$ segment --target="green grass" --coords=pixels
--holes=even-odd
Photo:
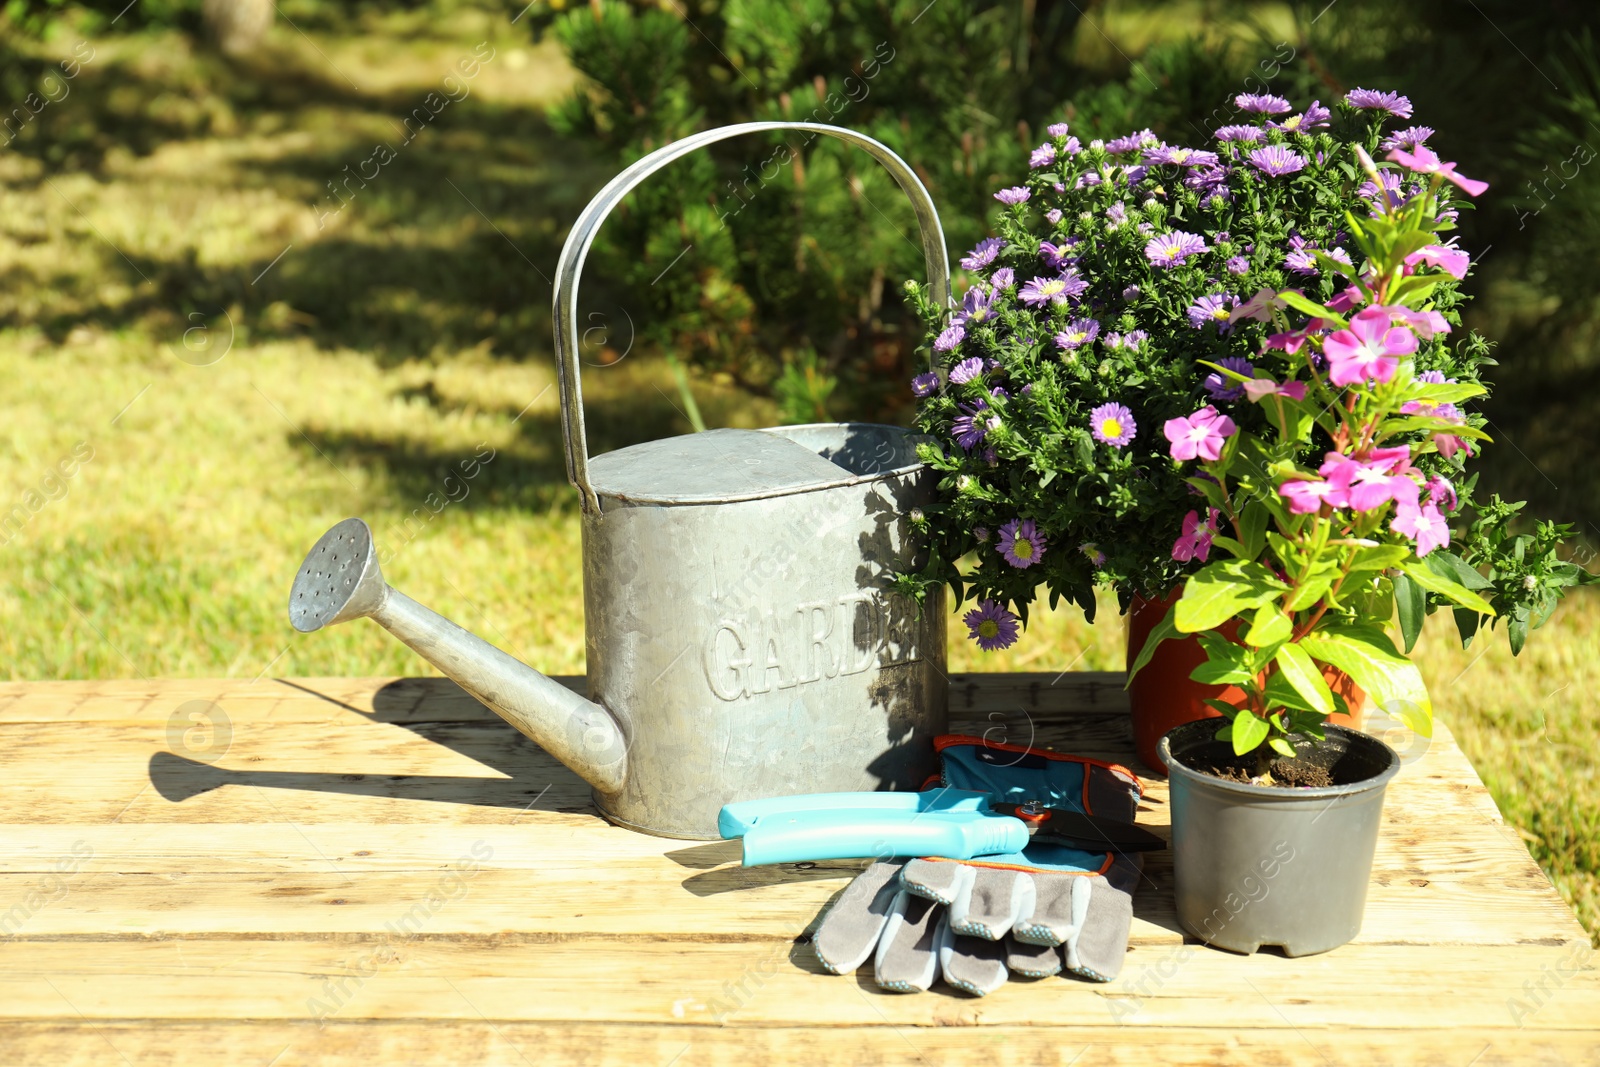
[[[556,55],[518,40],[503,22],[466,12],[451,22],[368,22],[362,36],[301,38],[280,26],[271,54],[237,72],[171,36],[98,40],[96,60],[0,164],[0,520],[19,506],[26,521],[0,548],[0,661],[10,678],[433,673],[374,625],[351,625],[304,638],[291,632],[282,609],[300,555],[332,521],[362,514],[394,556],[385,568],[392,583],[550,673],[583,670],[579,543],[574,494],[565,483],[549,336],[549,283],[563,229],[609,174],[548,132],[541,109],[572,82]],[[1600,784],[1597,780],[1600,602],[1592,595],[1566,606],[1514,664],[1499,639],[1463,653],[1444,624],[1429,631],[1417,656],[1442,712],[1505,812],[1600,944]],[[595,451],[689,429],[666,367],[644,352],[630,352],[617,363],[587,368],[588,419]],[[950,653],[954,670],[1118,669],[1122,628],[1109,601],[1094,628],[1067,614],[1042,613],[1015,649],[985,656],[957,638]],[[464,101],[450,105],[323,228],[313,207],[329,180],[366,157],[462,56],[487,39],[497,49]],[[723,384],[700,378],[693,388],[709,425],[762,425],[774,412]],[[618,330],[609,344],[626,352],[625,297],[597,281],[595,306]],[[427,501],[462,489],[444,479],[488,447],[495,455],[437,515]]]

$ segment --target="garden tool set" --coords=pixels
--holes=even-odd
[[[934,477],[916,455],[919,439],[899,427],[860,423],[712,430],[588,455],[578,356],[578,281],[585,258],[606,215],[646,178],[687,153],[740,134],[780,130],[834,137],[864,150],[892,174],[914,209],[933,303],[950,303],[949,268],[941,226],[928,192],[905,162],[881,143],[849,130],[811,123],[757,122],[698,133],[650,153],[616,176],[579,215],[561,252],[554,288],[555,345],[567,474],[581,502],[588,699],[580,696],[386,584],[373,531],[357,517],[333,525],[311,549],[292,582],[288,616],[301,633],[364,617],[377,622],[589,783],[601,815],[630,830],[681,838],[741,837],[745,864],[864,857],[876,859],[827,912],[816,934],[817,953],[828,970],[845,973],[872,956],[879,985],[892,990],[926,989],[941,973],[957,989],[986,994],[1015,973],[1038,976],[1067,971],[1101,981],[1116,975],[1125,949],[1139,851],[1165,844],[1131,824],[1140,786],[1129,771],[1088,760],[948,735],[944,590],[932,588],[918,605],[890,594],[892,577],[914,567],[921,547],[908,516],[934,499]]]
[[[942,768],[938,782],[918,794],[806,795],[730,804],[718,822],[725,837],[741,839],[745,865],[854,857],[876,858],[825,913],[814,937],[818,959],[832,973],[850,973],[871,957],[878,986],[895,991],[926,990],[941,974],[950,985],[979,996],[994,991],[1013,973],[1036,978],[1067,971],[1090,980],[1109,981],[1120,971],[1131,920],[1131,895],[1141,871],[1139,852],[1166,847],[1164,840],[1132,824],[1141,790],[1137,778],[1121,766],[953,734],[936,740]]]

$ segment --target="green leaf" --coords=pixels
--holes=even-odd
[[[1148,638],[1128,672],[1126,685],[1131,683],[1133,678],[1152,658],[1158,645],[1163,641],[1178,635],[1174,622],[1174,611],[1169,609],[1160,621],[1152,629]]]
[[[1312,576],[1295,588],[1285,604],[1286,609],[1290,611],[1299,611],[1307,609],[1318,602],[1330,589],[1335,575],[1330,572]]]
[[[1242,755],[1258,747],[1265,739],[1269,732],[1269,725],[1247,709],[1240,709],[1234,718],[1231,730],[1231,738],[1233,750],[1236,755]]]
[[[1274,658],[1280,672],[1294,689],[1303,697],[1313,710],[1331,715],[1333,709],[1332,694],[1320,671],[1306,651],[1297,644],[1285,644],[1278,649]]]
[[[1409,558],[1411,550],[1405,545],[1365,545],[1357,548],[1349,568],[1350,573],[1365,571],[1380,571],[1399,566],[1405,560]]]
[[[1186,634],[1213,629],[1237,615],[1274,599],[1287,587],[1261,564],[1243,560],[1228,560],[1211,564],[1188,579],[1183,595],[1173,611],[1176,629]]]
[[[1224,549],[1239,559],[1252,559],[1256,556],[1249,552],[1245,546],[1232,538],[1220,534],[1214,536],[1212,542],[1214,546]]]
[[[1484,618],[1481,614],[1458,607],[1452,609],[1462,647],[1469,647],[1479,628]]]
[[[1275,751],[1287,758],[1294,759],[1297,754],[1294,748],[1285,738],[1278,736],[1274,736],[1269,739],[1268,744]]]
[[[1451,578],[1459,584],[1473,590],[1490,588],[1492,583],[1475,569],[1450,551],[1441,548],[1434,551],[1424,558],[1430,569],[1442,576]]]
[[[1315,659],[1344,671],[1381,706],[1388,706],[1391,701],[1408,701],[1417,707],[1420,721],[1431,722],[1431,700],[1419,672],[1413,664],[1397,651],[1388,636],[1378,627],[1368,624],[1337,623],[1323,626],[1300,640],[1300,646]]]
[[[1528,604],[1517,604],[1512,611],[1507,623],[1507,631],[1509,644],[1513,655],[1519,655],[1525,643],[1529,627],[1529,618],[1530,610]]]
[[[1279,707],[1314,714],[1314,710],[1280,672],[1274,672],[1269,677],[1262,693],[1267,707]]]
[[[1443,596],[1461,606],[1482,614],[1495,615],[1495,610],[1489,602],[1457,582],[1454,578],[1441,575],[1438,570],[1427,565],[1425,561],[1412,560],[1401,564],[1402,571],[1414,581],[1425,589]]]
[[[1409,654],[1414,647],[1422,629],[1426,612],[1426,593],[1421,585],[1411,580],[1409,576],[1402,572],[1393,578],[1395,596],[1400,628],[1404,644],[1404,652]]]
[[[1256,609],[1251,625],[1244,638],[1247,643],[1257,648],[1288,641],[1294,631],[1291,619],[1270,602]]]
[[[1236,705],[1230,704],[1217,698],[1205,698],[1203,702],[1209,707],[1230,718],[1237,713],[1238,709]]]
[[[1296,290],[1284,290],[1278,294],[1279,299],[1289,306],[1309,315],[1327,320],[1341,328],[1348,326],[1346,319],[1330,309],[1309,299]]]
[[[1265,546],[1265,533],[1270,517],[1269,509],[1259,500],[1253,500],[1244,507],[1240,517],[1240,530],[1246,558],[1254,560],[1259,558]]]

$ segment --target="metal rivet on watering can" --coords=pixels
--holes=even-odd
[[[905,516],[932,497],[933,484],[907,431],[893,426],[847,423],[706,432],[640,444],[590,458],[582,410],[576,303],[580,268],[605,216],[646,177],[691,151],[740,134],[780,130],[833,136],[863,149],[890,172],[914,205],[935,303],[949,305],[949,266],[935,206],[911,169],[884,145],[851,130],[809,123],[761,122],[714,129],[665,146],[616,176],[579,215],[560,256],[555,285],[555,335],[568,475],[582,497],[588,701],[386,585],[367,524],[352,518],[333,527],[313,548],[290,594],[290,618],[298,630],[310,631],[358,617],[371,617],[590,783],[602,814],[621,825],[659,835],[716,840],[718,810],[733,801],[800,793],[919,788],[935,767],[932,738],[946,729],[945,610],[942,590],[931,591],[921,609],[887,593],[888,578],[911,564],[919,546]],[[325,583],[311,561],[335,547]]]

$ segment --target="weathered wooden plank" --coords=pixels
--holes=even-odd
[[[275,721],[325,721],[368,718],[391,722],[479,720],[493,715],[446,678],[263,678],[0,682],[0,722],[92,721],[110,719],[165,720],[180,706],[192,700],[215,701],[231,714],[235,710]],[[1126,714],[1128,707],[1122,672],[1051,672],[1002,674],[951,674],[951,713],[978,718],[995,711],[1055,714]],[[586,691],[583,676],[556,676],[556,680],[579,692]]]
[[[1446,1030],[1422,1025],[1404,1037],[1385,1031],[1342,1030],[1335,1033],[1295,1027],[1237,1031],[1208,1027],[1166,1030],[1136,1027],[1074,1026],[1053,1017],[1027,1026],[973,1028],[950,1024],[916,1028],[880,1024],[836,1032],[820,1027],[733,1027],[501,1022],[481,1019],[444,1023],[429,1019],[377,1023],[244,1021],[173,1022],[131,1019],[98,1022],[91,1028],[64,1012],[62,1019],[18,1023],[0,1030],[0,1062],[74,1067],[108,1063],[161,1067],[188,1064],[269,1064],[273,1067],[423,1067],[469,1063],[492,1067],[542,1067],[546,1064],[583,1064],[595,1067],[748,1067],[752,1064],[806,1067],[883,1067],[913,1063],[926,1067],[967,1067],[988,1062],[1043,1067],[1079,1065],[1191,1067],[1220,1064],[1257,1064],[1275,1067],[1563,1067],[1600,1062],[1600,1035],[1589,1032],[1544,1031],[1512,1034],[1486,1025]]]
[[[1593,1029],[1600,1006],[1600,970],[1588,945],[1489,948],[1443,947],[1423,958],[1416,950],[1386,946],[1347,946],[1334,954],[1293,960],[1269,955],[1252,959],[1247,981],[1240,981],[1240,957],[1197,946],[1134,950],[1124,976],[1106,985],[1066,977],[1012,983],[1004,997],[970,998],[943,988],[924,998],[886,995],[871,987],[867,976],[825,976],[808,944],[672,943],[584,939],[544,942],[395,938],[349,942],[304,941],[170,940],[102,945],[39,942],[0,944],[0,994],[10,1017],[43,1019],[61,1016],[63,997],[85,1018],[268,1018],[496,1020],[809,1026],[1019,1026],[1054,1017],[1089,1026],[1196,1027],[1220,1021],[1240,1030],[1294,1026],[1409,1031],[1421,1022],[1433,1027],[1499,1025],[1534,1030]],[[1417,999],[1395,996],[1395,989],[1423,989],[1449,975],[1449,995]]]

